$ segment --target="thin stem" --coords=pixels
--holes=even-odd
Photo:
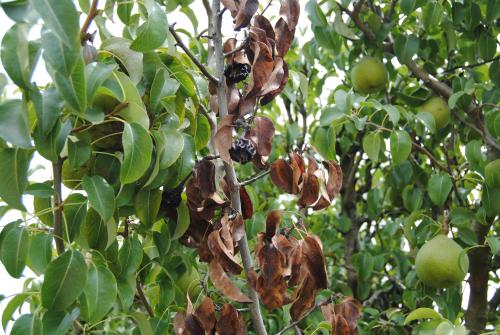
[[[54,228],[53,233],[57,251],[58,255],[64,253],[65,249],[63,237],[62,220],[62,194],[61,190],[62,178],[62,168],[63,160],[60,158],[58,158],[57,162],[53,162],[52,166],[53,168],[53,176],[54,198]]]
[[[264,177],[269,174],[270,174],[271,171],[269,170],[267,170],[263,172],[243,181],[239,183],[240,186],[244,186],[252,183]]]
[[[198,68],[203,74],[205,77],[211,81],[216,84],[220,81],[212,75],[206,68],[195,56],[183,42],[179,35],[177,33],[174,28],[174,25],[170,25],[169,28],[170,33],[172,34],[177,43],[183,50]],[[219,78],[223,78],[222,76]]]
[[[214,37],[214,55],[216,67],[216,74],[219,78],[223,78],[224,66],[224,57],[222,43],[222,34],[221,30],[222,22],[222,17],[220,14],[220,0],[212,0],[212,10],[213,16],[212,20]],[[241,213],[241,209],[240,188],[233,165],[228,163],[224,163],[224,167],[229,187],[232,207],[236,210]],[[256,335],[268,335],[264,325],[260,309],[259,298],[256,291],[248,284],[249,294],[254,303],[249,304],[250,313]],[[246,234],[244,233],[239,243],[239,247],[246,276],[253,267],[251,255]],[[220,79],[217,83],[217,97],[219,109],[219,115],[222,117],[228,115],[228,105],[226,91],[225,81]]]
[[[147,299],[142,288],[142,286],[138,280],[136,283],[136,285],[139,298],[146,309],[150,317],[153,318],[154,316],[154,312]]]
[[[295,327],[296,326],[302,321],[305,319],[317,309],[324,305],[331,303],[331,300],[329,299],[325,301],[323,301],[318,303],[314,306],[298,320],[292,323],[285,327],[277,333],[275,334],[277,335],[281,335],[283,334],[290,329]]]
[[[471,64],[467,65],[463,65],[457,66],[450,68],[445,71],[447,73],[452,72],[458,69],[469,68],[471,68],[483,65],[488,63],[493,62],[500,59],[500,56],[499,56],[494,57],[494,58]]]
[[[97,15],[98,14],[97,9],[98,4],[98,0],[93,0],[86,19],[80,31],[80,40],[82,44],[88,39],[87,32],[92,22]]]

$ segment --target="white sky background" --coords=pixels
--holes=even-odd
[[[0,294],[6,296],[11,296],[22,291],[22,287],[26,278],[35,276],[27,267],[23,275],[25,276],[20,279],[14,279],[6,272],[4,267],[0,264]],[[30,178],[31,180],[42,181],[52,179],[52,174],[51,167],[48,161],[37,155],[32,162],[32,169],[37,168]],[[304,7],[306,1],[300,1],[302,7],[299,23],[299,29],[297,29],[296,36],[300,38],[299,42],[303,43],[309,40],[313,37]],[[198,20],[198,30],[200,31],[207,27],[207,16],[201,0],[196,0],[190,5]],[[183,28],[189,31],[193,31],[193,28],[188,18],[183,14],[178,12],[168,14],[169,24],[176,23],[176,28]],[[42,61],[40,61],[31,80],[42,86],[51,81],[49,76],[46,71]],[[6,32],[14,23],[0,9],[0,38],[2,38]],[[10,211],[4,217],[0,219],[0,228],[13,221],[22,218],[19,211]],[[270,8],[267,10],[266,14],[274,24],[278,15],[279,5],[279,0],[274,0]],[[108,30],[116,36],[121,36],[122,26],[115,14],[115,19],[116,23],[107,25]],[[224,16],[223,27],[223,32],[232,32],[232,19],[227,11]],[[340,82],[340,78],[336,78],[330,77],[325,84],[325,88],[335,88]],[[33,211],[31,196],[24,196],[24,202],[29,212]],[[38,38],[40,26],[33,28],[30,39]],[[13,86],[8,86],[7,91],[8,97],[18,94]],[[0,304],[0,317],[3,312],[5,306],[10,299],[5,299]],[[464,294],[464,304],[468,301],[469,290],[467,284]],[[99,48],[100,43],[98,34],[94,45]],[[88,32],[96,31],[96,26],[92,25]],[[68,190],[63,188],[63,195],[64,197],[69,193]],[[262,6],[267,5],[267,0],[260,0]],[[6,334],[0,325],[0,335]],[[29,312],[26,304],[22,312]],[[80,19],[82,24],[85,19],[83,14]],[[0,72],[5,73],[1,64],[0,65]],[[12,325],[12,321],[9,325],[7,334]],[[183,34],[180,35],[185,38]]]

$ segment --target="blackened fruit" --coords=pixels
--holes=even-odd
[[[254,144],[251,140],[243,138],[239,138],[233,142],[229,151],[232,160],[240,163],[244,164],[252,160],[256,153],[256,149]]]
[[[229,84],[234,84],[242,81],[246,79],[250,72],[251,68],[250,64],[246,64],[234,62],[233,64],[229,65],[227,65],[224,71],[224,75],[226,76],[228,85]]]
[[[166,209],[169,208],[174,209],[178,207],[182,200],[181,196],[184,188],[184,184],[182,182],[182,184],[175,188],[171,189],[165,189],[162,194],[162,200],[161,207]]]

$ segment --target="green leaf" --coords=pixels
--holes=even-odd
[[[72,326],[74,321],[79,317],[79,308],[74,308],[70,313],[66,313],[62,311],[57,311],[51,310],[46,312],[43,317],[42,321],[44,333],[46,335],[67,335],[68,331]]]
[[[43,50],[43,58],[45,62],[50,68],[54,72],[58,73],[65,77],[69,77],[72,73],[78,60],[81,56],[80,52],[82,48],[78,47],[65,45],[51,30],[43,30],[41,34],[41,39]]]
[[[395,126],[398,124],[400,117],[400,113],[397,107],[392,105],[386,105],[383,105],[384,110],[387,112],[390,120]]]
[[[10,333],[12,335],[42,335],[42,325],[41,321],[37,315],[29,314],[23,314],[16,320],[14,324]]]
[[[43,135],[48,136],[51,131],[54,127],[59,117],[63,107],[64,103],[61,97],[55,88],[50,88],[41,93],[37,89],[33,90],[33,101],[37,117],[37,126]]]
[[[407,64],[418,51],[419,47],[419,40],[416,36],[412,35],[407,36],[403,35],[398,35],[394,42],[394,49],[397,57],[399,61],[403,64]]]
[[[324,14],[321,9],[316,0],[309,0],[306,5],[305,9],[312,24],[314,26],[324,27],[328,25],[328,23]]]
[[[366,135],[365,135],[362,142],[363,150],[372,161],[377,162],[379,158],[381,146],[382,146],[382,140],[381,136],[379,132],[372,132]]]
[[[124,125],[124,130],[122,140],[124,151],[124,158],[120,173],[120,181],[124,184],[132,183],[144,175],[150,164],[152,156],[153,144],[149,132],[136,122],[130,124],[126,123]]]
[[[454,226],[461,227],[471,227],[472,223],[475,219],[475,213],[469,209],[464,207],[458,207],[451,209],[450,214],[451,221]]]
[[[209,122],[206,116],[200,113],[199,112],[196,116],[196,122],[197,124],[195,138],[194,136],[195,144],[195,150],[198,151],[204,148],[208,143],[210,139],[211,133],[211,127]]]
[[[28,31],[27,26],[22,24],[14,24],[5,34],[2,40],[1,47],[1,52],[0,54],[2,63],[5,70],[14,83],[20,87],[27,90],[31,87],[30,81],[31,73],[29,58],[28,39],[27,40]]]
[[[422,121],[429,131],[431,133],[435,133],[436,129],[436,122],[434,117],[428,112],[420,112],[416,115],[417,119],[418,119]]]
[[[145,52],[160,47],[167,37],[168,25],[167,17],[165,11],[153,0],[146,0],[145,4],[147,8],[148,17],[145,23],[138,28],[138,33],[136,38],[132,43],[130,47],[133,50]]]
[[[47,266],[50,262],[52,258],[52,245],[53,239],[51,235],[43,233],[37,233],[30,236],[29,251],[28,253],[27,264],[36,274],[40,275],[44,273]]]
[[[72,0],[32,0],[32,4],[43,20],[45,25],[68,47],[76,47],[80,45],[79,36],[79,15]]]
[[[439,27],[443,13],[443,9],[440,3],[436,1],[430,1],[423,7],[422,14],[422,20],[426,31],[434,31]]]
[[[424,308],[419,308],[409,313],[404,322],[405,326],[406,325],[415,320],[424,319],[442,319],[443,317],[436,311],[430,308],[428,308],[422,307]]]
[[[170,96],[174,96],[179,88],[181,84],[176,80],[170,77],[167,70],[164,68],[160,68],[157,72],[154,79],[151,87],[150,98],[151,109],[156,113],[158,113],[161,107],[160,103],[163,98]]]
[[[19,222],[13,222],[5,226],[0,235],[0,259],[8,273],[15,278],[20,278],[24,270],[28,254],[29,240],[28,231],[23,227],[19,226]]]
[[[134,3],[128,0],[117,0],[118,5],[117,12],[118,16],[123,23],[127,25],[130,21],[131,14],[134,4]]]
[[[151,325],[143,313],[136,311],[130,314],[131,317],[135,320],[139,327],[141,335],[154,335]]]
[[[429,180],[427,185],[427,189],[429,196],[434,204],[439,207],[443,206],[445,202],[452,187],[452,183],[450,178],[448,174],[441,173],[443,174],[433,174]]]
[[[2,326],[5,331],[7,326],[7,325],[9,321],[11,321],[13,314],[25,303],[26,299],[30,297],[32,295],[29,293],[20,293],[16,295],[7,303],[7,304],[2,314]]]
[[[85,286],[87,277],[87,267],[84,258],[80,252],[73,250],[68,250],[52,261],[47,267],[41,289],[41,302],[44,307],[50,310],[64,310],[72,304],[82,292]]]
[[[347,38],[354,40],[358,40],[359,38],[345,23],[342,18],[340,14],[336,14],[334,19],[333,26],[336,32],[341,35]]]
[[[30,0],[14,0],[7,2],[2,2],[1,6],[7,16],[12,20],[18,23],[34,23],[37,21],[38,17],[37,13],[33,9]]]
[[[183,150],[181,154],[177,160],[174,165],[169,168],[165,186],[172,188],[178,186],[191,172],[193,168],[195,163],[194,158],[195,151],[193,138],[187,134],[183,134],[184,142],[184,146]]]
[[[55,71],[52,67],[47,64],[47,69],[52,78],[57,89],[73,112],[82,117],[85,117],[85,112],[87,105],[87,100],[83,59],[78,57],[70,77],[67,76],[62,73]]]
[[[411,185],[408,185],[403,191],[403,201],[405,208],[409,210],[410,212],[414,212],[420,209],[422,205],[423,201],[423,195],[422,191],[418,188]]]
[[[400,7],[402,11],[405,15],[409,15],[414,11],[416,3],[416,0],[401,0],[400,5]]]
[[[403,130],[393,131],[390,137],[390,150],[393,162],[396,165],[400,164],[406,160],[411,152],[412,143],[410,137],[407,132]]]
[[[162,194],[161,190],[157,189],[151,190],[142,190],[136,195],[134,205],[136,214],[140,221],[146,225],[146,226],[151,227],[156,220],[158,212],[159,211],[162,198]]]
[[[155,136],[156,147],[158,151],[158,157],[160,157],[160,169],[165,169],[169,167],[174,164],[181,154],[183,152],[185,140],[181,132],[176,129],[164,126],[160,130],[153,133]]]
[[[89,208],[86,214],[85,220],[82,225],[80,229],[80,238],[78,238],[79,244],[86,248],[95,250],[104,251],[106,248],[108,241],[108,237],[107,226],[105,222],[95,209]]]
[[[334,128],[335,127],[331,126],[326,128],[324,127],[317,127],[313,135],[313,145],[316,151],[326,160],[335,160],[335,153],[336,133]]]
[[[27,178],[29,166],[33,152],[32,150],[17,149],[11,148],[7,148],[3,149],[0,149],[0,171],[2,171],[2,178],[0,178],[0,196],[5,203],[14,208],[24,211],[26,211],[21,198],[28,184],[28,180]]]
[[[99,176],[83,176],[83,187],[86,192],[87,193],[90,205],[99,213],[104,222],[107,222],[113,215],[115,208],[115,198],[113,189],[103,177]]]
[[[119,251],[118,257],[119,263],[121,267],[121,271],[117,278],[127,278],[136,273],[140,266],[142,260],[143,254],[142,248],[141,244],[139,240],[135,238],[126,238],[122,246]]]
[[[482,32],[479,38],[478,45],[478,49],[480,57],[484,60],[488,60],[493,58],[495,56],[497,44],[496,39],[492,37],[485,32]]]
[[[97,265],[91,263],[88,273],[87,280],[81,299],[81,308],[82,318],[93,324],[101,320],[109,311],[112,307],[117,296],[117,285],[116,280],[112,272],[106,267],[102,265]]]
[[[48,136],[44,136],[41,132],[42,129],[36,128],[33,137],[35,142],[35,146],[39,154],[50,161],[55,162],[57,161],[62,150],[66,142],[66,140],[72,129],[72,124],[68,118],[62,125],[58,120],[56,125],[49,134]]]
[[[85,163],[91,158],[92,152],[92,148],[90,144],[85,142],[82,140],[77,140],[75,143],[71,138],[67,141],[68,157],[69,164],[72,169],[77,169]]]
[[[87,100],[88,104],[91,103],[96,93],[99,88],[110,76],[112,72],[116,67],[116,66],[112,64],[107,64],[94,62],[89,64],[85,67],[86,86]]]
[[[374,260],[372,255],[366,252],[362,252],[357,255],[356,260],[356,269],[358,276],[361,281],[365,281],[369,279],[373,271],[374,261]]]
[[[465,155],[470,165],[470,166],[473,170],[482,172],[485,159],[481,149],[483,143],[479,140],[473,140],[468,143],[467,144],[465,148]]]
[[[496,0],[488,0],[487,2],[486,19],[488,22],[492,22],[494,20],[500,17],[500,3]]]
[[[25,148],[31,147],[31,139],[28,118],[28,114],[26,110],[25,105],[21,100],[9,100],[0,104],[0,137],[6,141],[12,143],[13,145]]]
[[[125,38],[117,37],[113,37],[103,41],[101,48],[109,52],[122,63],[129,75],[131,82],[135,85],[139,83],[142,77],[143,73],[143,54],[139,52],[130,49],[131,41]]]
[[[85,219],[87,211],[87,198],[81,194],[77,193],[72,193],[64,200],[63,207],[63,218],[69,241],[73,241],[77,237],[80,232],[80,228]]]
[[[189,210],[187,206],[187,204],[185,200],[183,200],[179,205],[177,209],[177,222],[174,233],[173,232],[172,239],[175,239],[173,240],[180,238],[187,230],[189,226],[190,220]]]
[[[485,238],[486,242],[490,247],[491,251],[494,256],[500,253],[500,238],[498,237],[493,236],[489,236]]]
[[[149,118],[141,96],[135,84],[131,80],[128,76],[121,72],[113,71],[113,78],[117,81],[121,88],[125,98],[124,102],[128,103],[128,106],[116,114],[124,118],[127,122],[131,123],[135,122],[141,125],[145,129],[149,129]]]

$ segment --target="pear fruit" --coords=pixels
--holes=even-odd
[[[445,127],[449,123],[451,114],[447,102],[441,98],[437,97],[433,97],[427,101],[421,106],[419,108],[419,112],[427,112],[431,114],[435,120],[435,124],[437,129],[441,129]]]
[[[490,162],[486,165],[484,169],[484,173],[487,185],[492,188],[500,188],[500,159],[496,159],[496,160]]]
[[[454,240],[449,238],[444,235],[439,235],[424,244],[417,254],[415,263],[417,275],[422,282],[427,285],[434,288],[447,288],[455,286],[461,283],[467,273],[469,265],[469,261],[466,254],[462,254],[463,250]]]
[[[365,94],[378,92],[386,86],[388,74],[385,65],[379,60],[373,57],[368,56],[361,59],[353,68],[351,72],[351,79],[354,89],[359,92]]]

